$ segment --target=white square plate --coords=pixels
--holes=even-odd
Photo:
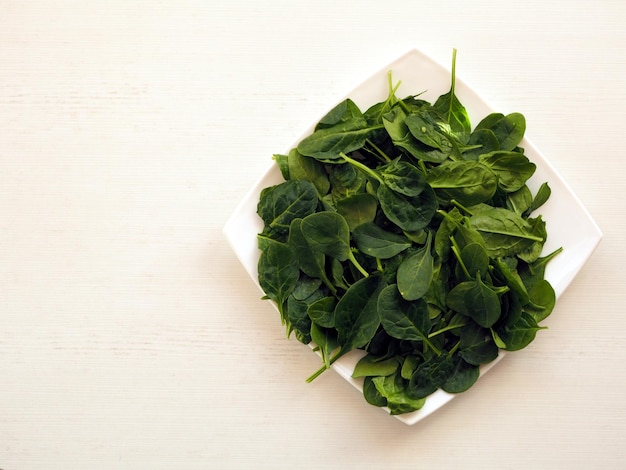
[[[547,224],[548,238],[543,253],[549,253],[561,246],[564,250],[548,264],[545,276],[555,290],[557,298],[562,294],[594,251],[602,237],[601,231],[573,192],[542,154],[525,138],[520,145],[529,159],[537,165],[536,172],[527,184],[534,193],[545,180],[553,190],[549,201],[539,210]],[[388,72],[392,71],[394,82],[402,81],[396,95],[401,98],[423,92],[419,97],[432,102],[450,89],[451,71],[435,62],[418,50],[411,50],[380,70],[345,96],[350,98],[363,110],[387,98],[388,90]],[[277,166],[268,155],[269,168],[248,192],[224,227],[224,234],[247,272],[258,286],[257,267],[260,252],[257,247],[257,235],[264,227],[256,212],[260,192],[264,188],[284,181]],[[489,113],[496,111],[489,107],[482,98],[462,81],[457,74],[455,93],[466,108],[472,123],[476,124]],[[407,424],[414,424],[439,408],[456,396],[439,390],[428,397],[422,409],[395,417]],[[362,351],[354,351],[340,359],[332,366],[335,371],[362,392],[362,380],[354,380],[351,375],[356,363],[362,355]],[[286,154],[301,140],[312,132],[317,121],[294,142],[281,152]],[[481,368],[481,375],[493,367],[505,354],[501,350],[499,358]],[[337,103],[329,103],[329,111]]]

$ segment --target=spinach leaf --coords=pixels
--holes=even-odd
[[[373,337],[380,323],[377,307],[378,296],[380,291],[382,276],[378,273],[353,283],[336,305],[335,312],[335,327],[338,333],[338,340],[341,347],[340,354],[344,354],[351,350],[365,346]]]
[[[336,301],[335,297],[322,297],[309,304],[307,310],[307,314],[314,323],[325,328],[333,328],[335,325],[335,317],[334,313]]]
[[[533,233],[533,228],[528,221],[512,211],[504,208],[493,207],[483,204],[479,206],[471,208],[474,215],[470,216],[470,223],[473,229],[479,232],[483,239],[488,252],[492,257],[516,255],[529,247],[534,242],[538,242],[543,243],[544,238]]]
[[[498,187],[507,192],[513,192],[522,188],[534,173],[536,169],[536,165],[530,161],[526,156],[517,152],[507,151],[497,151],[486,154],[480,155],[478,161],[489,167],[497,175]]]
[[[273,300],[277,305],[281,318],[283,324],[288,324],[289,319],[285,307],[285,303],[289,296],[296,286],[299,276],[299,271],[297,262],[290,247],[286,244],[276,241],[268,241],[263,252],[261,253],[258,264],[259,283],[265,294],[265,298]]]
[[[470,136],[468,144],[468,149],[463,152],[462,157],[466,160],[477,160],[480,155],[492,152],[500,149],[500,144],[494,132],[489,129],[480,129],[476,128]]]
[[[387,376],[393,374],[399,367],[398,359],[395,357],[384,359],[380,359],[368,354],[358,361],[352,374],[353,378],[372,376]]]
[[[451,358],[452,368],[450,373],[441,386],[441,389],[449,393],[460,393],[468,390],[478,379],[480,374],[479,367],[466,362],[461,356],[454,356]]]
[[[257,211],[264,223],[263,233],[273,238],[278,238],[287,234],[291,221],[315,213],[319,202],[317,191],[312,183],[306,180],[290,180],[261,190]]]
[[[304,218],[301,223],[301,229],[304,236],[313,250],[335,258],[341,261],[350,260],[354,265],[364,276],[368,276],[367,272],[357,261],[351,249],[350,242],[350,231],[346,221],[339,213],[324,211],[312,214]]]
[[[445,200],[453,199],[464,205],[470,206],[487,201],[493,197],[498,186],[498,180],[495,173],[487,166],[475,161],[469,160],[467,161],[460,161],[446,162],[430,170],[427,177],[427,182],[435,191],[437,195]]]
[[[297,147],[298,152],[302,154],[322,161],[335,160],[339,159],[341,152],[347,153],[362,148],[368,136],[377,127],[370,127],[364,117],[358,116],[339,123],[330,127],[325,127],[317,130],[300,142]]]
[[[442,116],[445,123],[449,125],[451,132],[463,143],[467,142],[471,133],[471,125],[469,117],[465,108],[455,94],[456,80],[456,50],[453,50],[451,81],[451,87],[448,93],[440,96],[436,101],[433,106]]]
[[[302,219],[293,219],[290,227],[288,243],[292,250],[293,256],[297,260],[299,268],[307,275],[311,277],[320,279],[330,290],[333,294],[337,292],[335,286],[330,280],[326,274],[326,257],[323,252],[312,248],[312,247],[302,231]]]
[[[402,252],[413,245],[407,238],[395,233],[387,231],[379,227],[373,222],[369,222],[360,225],[354,229],[353,235],[356,245],[360,252],[376,258],[385,259],[391,258]]]
[[[419,365],[411,376],[408,389],[410,396],[417,399],[426,397],[434,392],[444,384],[448,380],[454,369],[454,365],[449,355],[445,354],[430,358]]]
[[[546,181],[540,187],[532,202],[527,212],[531,213],[536,210],[540,207],[547,202],[551,194],[551,189]]]
[[[488,363],[497,358],[499,350],[492,337],[489,329],[482,327],[475,323],[468,323],[460,328],[459,357],[469,364],[476,366]]]
[[[322,118],[316,126],[316,130],[324,128],[332,127],[342,122],[345,122],[362,115],[362,113],[354,101],[348,98],[338,104]]]
[[[377,191],[377,195],[381,209],[387,218],[403,230],[410,231],[417,231],[427,226],[430,222],[436,211],[437,207],[436,198],[433,191],[430,187],[426,187],[419,195],[410,197],[394,191],[390,189],[385,185],[380,185]]]
[[[431,251],[431,236],[429,235],[426,245],[410,256],[404,259],[398,268],[397,275],[397,283],[398,289],[403,298],[407,300],[416,300],[424,296],[428,291],[433,278],[434,266],[434,260]]]
[[[501,312],[501,305],[497,293],[483,282],[479,273],[475,280],[461,282],[451,289],[446,299],[448,307],[457,312],[470,317],[479,325],[487,328],[491,326],[499,319]]]
[[[428,312],[427,306],[425,301],[415,302],[409,302],[403,299],[400,294],[396,284],[385,287],[381,292],[378,299],[378,310],[381,323],[386,332],[393,337],[401,340],[422,341],[429,343],[428,336],[431,326],[431,322]]]
[[[311,339],[317,346],[321,354],[325,369],[330,368],[333,354],[339,346],[337,339],[337,335],[335,330],[331,328],[323,328],[316,323],[312,322],[310,330]]]
[[[544,279],[541,279],[531,287],[528,293],[529,299],[529,303],[524,306],[524,311],[531,315],[537,323],[540,322],[549,316],[555,306],[556,298],[555,291],[549,282]]]
[[[424,148],[421,143],[411,132],[406,122],[407,116],[402,107],[396,107],[384,115],[382,118],[385,129],[395,146],[404,151],[410,155],[423,161],[437,163],[445,161],[448,157],[450,152],[444,152],[438,149]]]
[[[523,138],[526,128],[526,124],[524,116],[519,113],[512,113],[503,117],[491,125],[490,128],[499,140],[501,150],[514,150],[519,144]]]
[[[532,342],[535,338],[537,332],[546,327],[540,327],[532,316],[527,313],[522,313],[521,317],[513,324],[492,332],[495,341],[501,349],[512,351],[520,350]]]
[[[287,333],[288,337],[293,330],[297,339],[297,340],[307,345],[311,340],[311,336],[310,332],[311,326],[311,320],[307,314],[307,310],[308,306],[306,302],[302,300],[297,300],[292,293],[287,300],[287,326],[288,324]]]
[[[410,133],[420,142],[428,146],[449,154],[451,151],[451,146],[449,140],[439,127],[433,114],[434,109],[429,113],[430,109],[423,107],[419,111],[407,115],[405,119],[405,123]]]
[[[521,188],[515,191],[508,194],[506,200],[506,208],[512,211],[521,216],[523,216],[531,211],[533,198],[530,190],[527,185],[523,185]]]
[[[317,190],[320,197],[324,196],[330,190],[330,184],[329,179],[322,164],[318,161],[312,158],[301,155],[296,149],[292,149],[288,154],[287,161],[289,172],[289,179],[299,179],[309,181],[314,185]]]
[[[410,197],[418,196],[423,192],[428,189],[428,185],[422,172],[410,163],[398,160],[395,160],[377,169],[383,183],[391,190],[397,193]]]
[[[350,230],[353,231],[363,224],[374,221],[377,210],[377,201],[375,197],[367,193],[358,193],[338,200],[336,204],[337,212],[344,217]]]
[[[371,378],[371,381],[379,395],[384,399],[385,404],[389,409],[391,415],[395,415],[402,414],[421,409],[425,403],[425,399],[412,397],[408,392],[407,382],[396,372],[388,376]]]

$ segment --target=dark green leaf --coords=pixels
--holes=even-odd
[[[376,215],[377,207],[377,201],[375,197],[367,193],[360,193],[338,200],[336,204],[337,212],[343,216],[348,224],[349,228],[353,231],[361,225],[373,221]]]
[[[433,278],[434,266],[434,260],[431,251],[431,238],[429,237],[427,244],[410,256],[404,259],[398,268],[397,275],[397,281],[398,289],[403,298],[407,300],[415,300],[424,296],[429,289]]]
[[[338,340],[343,354],[350,350],[363,347],[372,339],[380,323],[377,307],[378,294],[380,289],[382,276],[374,274],[351,285],[337,304],[335,311],[335,327],[338,333]]]
[[[377,191],[379,202],[382,210],[389,220],[395,224],[403,230],[412,231],[420,230],[428,225],[436,211],[437,205],[434,193],[430,187],[425,188],[418,196],[412,197],[405,196],[390,189],[384,185],[380,185]]]
[[[373,129],[368,124],[364,117],[356,117],[329,127],[320,129],[315,131],[309,136],[305,138],[298,144],[297,149],[302,155],[308,156],[323,161],[340,159],[341,153],[348,153],[363,147],[368,136]]]
[[[513,192],[522,188],[534,173],[536,169],[536,165],[528,160],[526,156],[518,152],[506,151],[501,150],[481,155],[477,161],[487,166],[496,174],[499,188],[507,192]]]
[[[389,335],[398,339],[417,341],[428,337],[428,333],[431,327],[431,322],[428,312],[426,302],[422,300],[411,302],[405,300],[401,297],[396,285],[391,285],[384,288],[380,294],[378,300],[378,310],[382,326]]]
[[[372,222],[361,225],[354,229],[353,235],[356,245],[360,252],[376,258],[384,259],[388,259],[409,248],[412,244],[407,238],[395,233],[389,232],[384,230]]]
[[[319,203],[317,190],[313,184],[305,180],[290,180],[283,183],[263,189],[261,192],[259,202],[257,206],[257,212],[264,223],[264,233],[272,237],[278,237],[286,235],[292,220],[296,218],[302,218],[315,212]]]
[[[497,188],[498,181],[493,171],[488,167],[478,162],[470,161],[462,161],[446,162],[431,169],[427,176],[427,180],[429,184],[435,191],[437,195],[448,200],[454,199],[464,205],[469,206],[487,201],[492,198]]]
[[[500,301],[497,294],[488,286],[483,282],[479,276],[476,280],[461,282],[451,289],[447,297],[447,303],[448,307],[459,313],[470,317],[479,325],[487,328],[493,325],[499,319],[501,312],[501,308]]]
[[[270,241],[260,255],[258,264],[259,284],[265,293],[266,297],[272,300],[277,304],[284,325],[288,320],[284,310],[284,304],[295,287],[299,277],[299,271],[297,262],[290,247],[283,243],[275,241]]]
[[[480,374],[478,366],[469,364],[460,357],[455,355],[452,359],[453,367],[450,374],[441,386],[443,390],[449,393],[460,393],[469,389],[478,379]]]
[[[538,326],[534,318],[529,313],[523,313],[517,322],[502,329],[496,331],[495,334],[501,343],[500,347],[509,351],[516,351],[524,348],[534,340],[537,332],[540,330],[546,328]]]
[[[322,163],[310,157],[306,157],[300,154],[296,149],[292,149],[288,156],[289,179],[300,179],[310,181],[316,188],[320,197],[325,195],[330,190],[330,183]]]

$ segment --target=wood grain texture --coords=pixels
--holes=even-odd
[[[363,468],[391,468],[544,469],[620,468],[625,458],[626,406],[621,394],[626,384],[625,302],[621,271],[626,173],[620,142],[626,107],[626,3],[619,0],[529,2],[505,8],[494,0],[467,2],[280,1],[252,2],[55,0],[25,2],[0,0],[0,445],[0,467],[4,470],[56,469]],[[459,49],[457,73],[499,110],[526,114],[529,136],[567,180],[603,230],[605,239],[547,321],[549,327],[527,350],[510,355],[468,392],[414,427],[408,427],[366,404],[356,390],[332,373],[308,385],[303,380],[318,367],[318,358],[296,340],[287,340],[276,315],[238,263],[221,233],[224,223],[275,152],[284,152],[298,135],[361,80],[413,46],[448,64],[452,47]]]

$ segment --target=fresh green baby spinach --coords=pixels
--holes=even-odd
[[[468,114],[455,92],[455,50],[450,89],[432,104],[415,96],[397,98],[398,83],[394,85],[389,73],[388,98],[362,112],[350,98],[341,102],[317,123],[313,132],[286,155],[273,155],[285,181],[262,190],[257,210],[264,227],[258,235],[259,257],[258,278],[266,298],[275,302],[288,335],[292,333],[302,343],[312,343],[321,356],[322,366],[307,379],[312,381],[348,352],[358,349],[364,352],[352,375],[363,381],[363,394],[368,403],[386,408],[394,415],[421,409],[429,395],[439,389],[458,394],[470,388],[480,376],[480,366],[496,360],[501,350],[515,351],[526,347],[544,327],[539,325],[554,310],[556,295],[545,275],[546,266],[562,249],[543,256],[548,227],[537,210],[547,202],[551,194],[548,184],[543,182],[534,195],[527,183],[537,169],[520,148],[527,125],[522,114],[491,113],[472,128]]]

